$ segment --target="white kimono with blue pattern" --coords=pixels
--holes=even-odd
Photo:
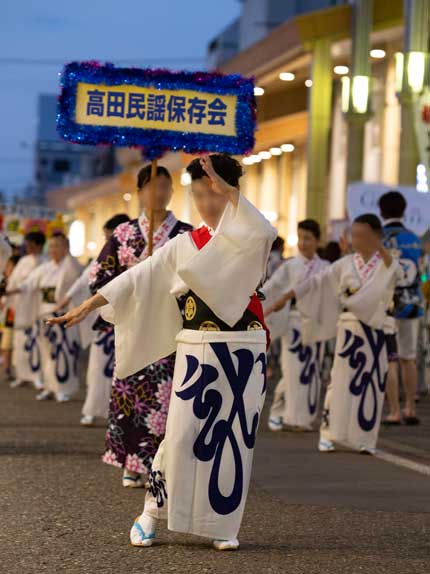
[[[241,195],[237,209],[229,204],[211,240],[199,251],[190,233],[177,236],[147,259],[116,278],[99,291],[111,305],[102,310],[103,317],[114,323],[118,377],[126,377],[158,359],[176,351],[176,364],[165,438],[155,457],[150,478],[151,486],[146,498],[144,511],[155,518],[167,518],[169,529],[214,538],[231,538],[237,536],[245,505],[250,477],[254,444],[266,390],[266,331],[198,331],[183,329],[177,298],[191,290],[206,303],[221,320],[232,327],[241,318],[265,271],[267,260],[276,232],[259,212]]]

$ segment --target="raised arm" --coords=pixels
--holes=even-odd
[[[234,206],[237,207],[239,201],[240,193],[238,188],[233,186],[229,184],[217,174],[213,166],[210,156],[206,155],[201,158],[200,162],[204,170],[211,181],[213,191],[219,194],[227,197]]]

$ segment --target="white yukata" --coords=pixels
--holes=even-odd
[[[12,249],[4,234],[0,232],[0,281],[3,277],[4,271],[7,263],[12,254]]]
[[[334,363],[324,405],[323,420],[320,430],[320,440],[338,442],[358,450],[374,451],[377,441],[383,405],[388,363],[384,332],[388,309],[392,301],[396,279],[399,271],[398,262],[394,260],[388,269],[377,252],[366,264],[360,254],[349,255],[332,264],[321,273],[302,283],[294,289],[298,300],[313,322],[313,329],[306,334],[309,340],[316,337],[332,338],[337,333]]]
[[[319,399],[321,392],[321,370],[323,345],[320,340],[306,346],[302,339],[302,316],[296,303],[288,306],[279,312],[271,314],[267,320],[273,338],[277,336],[281,336],[281,366],[282,376],[275,390],[274,397],[270,412],[270,417],[280,417],[284,424],[295,427],[306,428],[311,428],[318,414]],[[264,286],[262,290],[266,298],[264,305],[265,310],[271,306],[287,292],[301,282],[324,269],[329,264],[316,255],[310,260],[300,255],[284,262],[276,271],[271,278]]]
[[[64,325],[47,325],[45,320],[52,316],[57,305],[65,296],[68,290],[82,272],[82,267],[74,257],[68,255],[58,264],[51,260],[42,264],[35,269],[21,286],[23,303],[25,304],[31,325],[36,319],[40,319],[40,342],[42,369],[42,379],[45,390],[53,393],[57,398],[63,395],[72,395],[78,390],[79,382],[77,368],[80,348],[79,332],[77,326],[66,330]]]
[[[168,518],[168,529],[213,538],[235,538],[240,527],[249,484],[255,438],[265,395],[266,335],[264,329],[239,331],[203,330],[212,328],[207,321],[201,324],[200,330],[183,329],[184,320],[178,306],[177,298],[190,292],[196,294],[218,318],[232,328],[243,317],[250,300],[264,273],[267,260],[276,232],[262,215],[241,195],[236,209],[230,202],[211,240],[199,250],[190,233],[177,236],[147,259],[121,275],[99,290],[111,305],[102,309],[102,316],[115,324],[115,352],[118,377],[124,378],[176,350],[176,363],[165,438],[156,454],[150,475],[151,489],[146,495],[145,513],[155,518]],[[185,311],[185,316],[194,310],[190,304]]]
[[[39,386],[42,377],[41,368],[41,354],[39,342],[40,325],[37,319],[33,324],[29,324],[29,317],[24,298],[20,293],[11,297],[10,306],[15,310],[14,323],[13,352],[13,356],[12,360],[17,380],[32,382],[35,386]],[[21,285],[34,270],[46,260],[43,255],[37,255],[32,254],[24,256],[19,260],[12,273],[8,281],[8,290],[13,290],[20,287]]]
[[[78,327],[80,335],[81,346],[84,350],[90,346],[86,382],[87,386],[86,397],[81,413],[86,416],[107,418],[108,415],[114,365],[114,333],[112,328],[100,331],[91,329],[97,318],[97,313],[92,311]],[[67,293],[71,300],[74,307],[78,306],[85,300],[91,297],[89,285],[91,274],[95,262],[89,264]]]

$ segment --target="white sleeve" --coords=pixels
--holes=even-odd
[[[89,264],[84,270],[83,272],[67,291],[66,296],[71,299],[82,299],[82,301],[91,296],[89,288],[89,274],[91,270],[92,264]]]
[[[241,195],[237,207],[229,203],[214,236],[204,247],[181,265],[177,272],[186,285],[199,296],[220,319],[232,327],[241,318],[249,303],[249,299],[264,277],[269,253],[277,232],[256,208]]]
[[[181,329],[183,321],[175,296],[170,293],[175,275],[175,247],[177,236],[155,252],[153,256],[138,264],[115,278],[98,291],[109,303],[101,309],[102,318],[115,325],[115,354],[117,375],[124,378],[139,371],[150,364],[173,353],[176,349],[176,336]]]
[[[315,274],[294,286],[294,291],[296,299],[301,299],[308,294],[312,294],[315,296],[322,293],[324,289],[332,289],[337,293],[340,285],[342,262],[342,260],[338,260],[331,265],[325,267],[320,272]]]

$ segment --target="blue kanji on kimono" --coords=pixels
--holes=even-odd
[[[319,388],[318,383],[320,366],[318,362],[320,354],[320,347],[321,343],[317,343],[315,354],[313,347],[304,345],[301,340],[300,332],[296,329],[293,329],[293,339],[289,348],[289,351],[297,356],[297,358],[301,365],[301,368],[299,380],[300,384],[304,385],[308,387],[308,407],[309,413],[313,415],[316,410],[318,402],[318,392]]]
[[[213,365],[201,363],[192,355],[186,355],[187,371],[182,386],[189,382],[200,367],[200,374],[194,383],[182,390],[176,391],[176,395],[183,400],[193,400],[193,412],[196,417],[205,422],[193,445],[193,452],[197,459],[203,462],[213,461],[208,488],[209,501],[214,511],[222,515],[230,514],[238,508],[242,500],[243,490],[243,464],[238,439],[233,429],[234,423],[238,420],[244,444],[249,449],[253,449],[255,442],[260,413],[255,412],[252,418],[251,428],[248,429],[247,415],[244,402],[244,394],[255,365],[260,362],[263,381],[262,395],[266,388],[266,356],[262,352],[256,359],[250,349],[239,349],[230,354],[227,343],[211,343],[210,346],[214,352],[227,378],[233,397],[232,407],[227,419],[218,419],[223,403],[223,395],[209,386],[219,378],[219,370]],[[219,484],[221,466],[224,450],[229,442],[234,462],[234,481],[230,495],[224,495],[221,491]],[[233,361],[232,354],[237,362],[237,370]]]
[[[106,361],[103,367],[103,373],[105,377],[110,378],[113,376],[114,370],[114,350],[115,346],[114,339],[114,330],[112,329],[101,332],[100,336],[98,336],[95,342],[95,345],[101,347],[103,353],[106,358]]]
[[[87,116],[94,115],[102,117],[104,114],[104,101],[105,91],[95,90],[89,90],[87,93],[88,97],[87,110]]]
[[[80,348],[77,342],[69,340],[67,330],[63,324],[59,325],[47,325],[44,334],[50,344],[50,353],[51,359],[55,361],[55,372],[56,378],[59,383],[63,383],[67,382],[71,374],[76,376],[77,372],[77,365]],[[71,360],[71,364],[69,364],[69,355]],[[57,316],[54,312],[54,316]]]
[[[343,348],[339,354],[340,357],[347,359],[349,367],[355,371],[355,373],[350,383],[349,390],[355,396],[361,397],[357,415],[359,427],[365,431],[371,431],[375,426],[378,417],[377,406],[377,386],[382,393],[385,389],[387,373],[381,373],[380,360],[381,355],[386,349],[384,332],[381,330],[376,330],[360,322],[366,339],[348,330],[345,331],[345,337]],[[368,394],[370,392],[373,406],[371,416],[367,417],[365,411],[365,405]],[[363,350],[366,342],[371,352],[371,360],[367,362],[366,355]]]
[[[39,371],[41,367],[41,356],[39,344],[38,342],[39,338],[40,326],[39,322],[36,322],[35,326],[27,328],[24,332],[25,334],[24,349],[28,356],[28,359],[30,370],[34,373]]]

